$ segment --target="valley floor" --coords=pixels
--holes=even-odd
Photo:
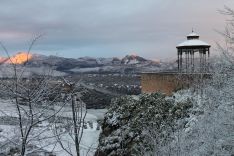
[[[84,132],[81,143],[81,155],[93,155],[98,145],[98,141],[99,135],[101,131],[100,120],[102,120],[106,111],[105,109],[88,109],[87,115],[85,119],[86,126],[85,127]],[[17,125],[18,127],[17,120],[17,113],[13,104],[8,100],[2,100],[1,98],[0,103],[0,147],[3,147],[6,142],[7,142],[16,135]],[[42,135],[47,139],[40,141],[40,147],[42,147],[43,151],[54,151],[52,152],[58,156],[64,156],[69,155],[63,150],[62,150],[61,146],[57,143],[55,138],[51,137],[54,134],[52,129],[47,121],[46,121],[37,126],[34,131],[41,131],[46,129],[46,130]],[[70,107],[64,107],[60,114],[58,115],[62,118],[71,118],[72,115]],[[69,142],[73,142],[71,137],[67,134],[66,135],[63,139],[64,144],[67,144]],[[70,144],[70,148],[74,151],[74,144]],[[27,106],[22,106],[26,108],[27,110]],[[0,153],[2,152],[0,148]],[[58,109],[60,108],[56,108],[54,109]]]

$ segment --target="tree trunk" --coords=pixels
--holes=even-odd
[[[21,156],[24,156],[25,155],[26,147],[26,141],[23,137],[22,141],[21,152]]]
[[[76,101],[75,103],[76,98],[75,97],[77,96],[73,95],[72,96],[72,110],[73,118],[74,130],[75,140],[75,144],[77,156],[80,156],[79,141],[79,137],[78,134],[79,136],[78,131],[77,122],[76,111],[75,107]]]

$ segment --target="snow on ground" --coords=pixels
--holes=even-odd
[[[104,118],[104,114],[108,111],[105,109],[88,109],[88,114],[92,114],[99,120],[105,119]]]
[[[70,69],[70,71],[75,72],[85,73],[86,72],[92,72],[107,71],[111,71],[115,70],[113,71],[118,70],[121,68],[117,66],[115,67],[116,66],[112,67],[114,66],[104,66],[102,67],[93,67],[87,68],[89,67],[85,68],[78,68],[78,67]]]
[[[61,76],[65,76],[66,74],[66,73],[59,71],[58,71],[54,69],[46,67],[48,66],[36,67],[28,67],[18,66],[17,68],[17,72],[21,74],[21,72],[23,77],[27,77],[34,74],[39,75],[44,75]],[[14,75],[14,69],[13,71],[12,66],[7,64],[8,65],[4,65],[4,67],[0,69],[0,77],[13,77]]]
[[[0,142],[2,142],[6,140],[8,138],[3,137],[5,136],[9,138],[14,136],[14,132],[13,134],[15,126],[1,125],[0,126]]]
[[[11,102],[10,100],[4,100],[0,99],[0,116],[10,116],[17,117],[17,115],[16,110],[14,106]]]
[[[87,122],[87,127],[84,131],[83,137],[81,143],[81,155],[86,155],[91,156],[95,153],[95,149],[98,145],[98,140],[100,132],[101,132],[99,123],[97,122],[103,118],[106,111],[105,109],[88,109],[86,118],[85,119],[86,124]],[[35,133],[47,129],[43,135],[43,136],[48,138],[50,139],[43,140],[40,142],[41,146],[46,146],[42,149],[49,151],[53,149],[54,153],[58,156],[64,156],[69,155],[65,152],[64,152],[59,144],[54,145],[57,139],[53,138],[49,138],[54,134],[50,127],[47,130],[49,123],[46,121],[39,125],[37,129],[35,129]],[[5,117],[12,117],[15,121],[17,116],[15,106],[10,100],[6,100],[0,99],[0,119],[4,118]],[[15,135],[15,131],[17,124],[16,126],[15,122],[12,123],[14,124],[8,125],[4,122],[6,121],[0,120],[0,143],[7,140],[7,139],[12,137]],[[64,117],[71,117],[71,108],[69,107],[64,107],[59,115],[59,116]],[[62,138],[64,139],[64,143],[66,143],[66,141],[73,142],[71,137],[67,134]],[[21,106],[25,109],[27,109],[27,107],[25,106]],[[73,150],[75,145],[71,145]],[[58,105],[57,108],[54,109],[59,109]],[[8,136],[7,137],[6,139],[4,136]],[[86,152],[90,151],[88,154]]]
[[[98,72],[100,69],[100,67],[95,67],[91,68],[74,68],[69,71],[76,72]]]

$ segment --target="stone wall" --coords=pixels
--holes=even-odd
[[[210,74],[197,74],[199,73],[193,74],[188,74],[182,73],[184,74],[178,73],[145,73],[141,74],[141,79],[142,93],[146,93],[161,92],[168,94],[166,95],[171,95],[172,93],[176,91],[184,88],[188,88],[190,86],[195,84],[196,83],[200,83],[204,81],[200,81],[208,78],[210,78]]]

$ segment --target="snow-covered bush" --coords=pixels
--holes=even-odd
[[[116,99],[112,101],[111,107],[105,116],[103,126],[103,132],[100,137],[99,149],[97,153],[101,153],[103,155],[141,155],[147,153],[152,154],[156,150],[155,146],[170,141],[169,132],[173,131],[173,126],[176,120],[187,116],[188,111],[191,106],[191,102],[187,100],[183,102],[175,102],[175,99],[171,98],[166,98],[165,94],[157,93],[152,94],[145,94],[138,96],[126,96]]]
[[[190,95],[193,100],[193,106],[187,118],[182,118],[177,121],[177,125],[175,128],[174,134],[172,134],[173,141],[163,147],[168,149],[163,151],[163,153],[157,154],[154,155],[174,155],[189,156],[212,155],[225,155],[230,156],[234,154],[234,87],[234,71],[229,70],[234,66],[230,64],[225,64],[224,65],[222,61],[222,65],[218,64],[214,66],[216,70],[213,75],[213,79],[206,82],[206,85],[202,88],[202,92],[198,92]],[[178,92],[176,98],[183,98],[184,93],[178,95]],[[184,122],[186,123],[184,127],[178,126]]]

